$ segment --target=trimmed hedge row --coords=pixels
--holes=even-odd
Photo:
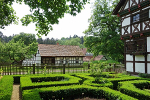
[[[141,100],[150,100],[150,93],[144,90],[140,90],[146,87],[148,87],[149,84],[150,86],[150,81],[144,80],[135,80],[133,81],[119,82],[119,91],[123,93],[138,99]]]
[[[123,81],[136,80],[143,79],[139,77],[125,75],[119,74],[108,74],[108,72],[103,72],[102,75],[103,76],[107,75],[109,77],[115,77],[113,78],[102,78],[102,80],[107,80],[108,82],[109,83],[101,84],[95,83],[94,84],[95,78],[90,75],[92,74],[86,74],[88,73],[84,74],[85,73],[81,74],[74,74],[74,76],[76,76],[85,80],[83,83],[83,84],[92,86],[101,87],[105,87],[103,86],[108,87],[115,89],[117,89],[118,83],[118,82]]]
[[[91,86],[101,87],[105,87],[103,86],[108,87],[112,88],[113,86],[114,85],[110,82],[102,84],[100,84],[94,83],[95,79],[94,77],[88,76],[91,74],[76,74],[74,75],[80,78],[82,78],[86,81],[83,82],[83,84]]]
[[[21,77],[20,80],[20,85],[22,90],[30,89],[37,88],[45,87],[56,86],[71,85],[75,84],[79,84],[82,79],[72,76],[71,76],[67,74],[46,74],[48,75],[35,76],[31,76]],[[52,82],[53,81],[45,82],[38,82],[36,83],[31,81],[31,78],[46,78],[47,77],[63,77],[69,79],[65,81],[54,81]]]
[[[113,89],[117,89],[118,87],[118,82],[125,81],[135,80],[139,80],[143,78],[133,76],[123,75],[122,77],[118,78],[108,78],[108,82],[109,81],[113,83]]]
[[[0,100],[11,100],[11,98],[13,87],[13,77],[11,76],[3,76],[3,77],[0,81]]]
[[[136,99],[127,95],[121,93],[121,92],[113,90],[107,87],[95,87],[84,85],[72,85],[70,86],[63,86],[43,88],[38,88],[30,90],[24,90],[22,95],[23,99],[24,100],[39,100],[44,99],[42,100],[52,99],[54,97],[56,99],[62,100],[61,99],[63,98],[64,99],[68,97],[82,97],[84,93],[84,96],[87,96],[97,98],[105,98],[109,100],[117,100],[115,99],[122,100],[139,100],[137,99]]]

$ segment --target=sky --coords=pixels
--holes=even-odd
[[[79,36],[84,36],[83,30],[84,31],[89,28],[88,27],[89,25],[88,20],[92,14],[92,6],[94,2],[94,0],[89,1],[91,2],[90,4],[86,4],[84,9],[79,13],[75,16],[71,16],[70,14],[65,14],[64,18],[60,19],[59,20],[59,24],[57,24],[53,25],[53,30],[46,36],[43,35],[42,37],[43,39],[48,38],[61,39],[63,37],[69,37],[75,35],[75,34]],[[0,30],[3,34],[4,35],[9,36],[15,34],[19,34],[20,32],[36,34],[38,32],[36,31],[35,30],[35,25],[36,24],[32,23],[27,26],[22,26],[20,20],[18,25],[16,25],[12,24],[8,26],[5,27],[5,29],[0,29]],[[14,10],[16,11],[16,15],[21,19],[24,15],[32,13],[29,11],[29,7],[27,5],[23,4],[22,5],[14,3],[13,6]],[[37,36],[36,38],[38,38]]]

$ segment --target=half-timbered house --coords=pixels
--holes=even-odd
[[[81,64],[83,63],[83,59],[84,55],[82,51],[79,46],[75,46],[59,45],[60,44],[55,45],[43,44],[38,44],[38,50],[36,54],[33,58],[24,60],[23,63],[23,65],[30,65],[34,64],[39,65],[43,64],[43,65],[47,64],[48,65],[55,65],[70,64]]]
[[[121,17],[121,38],[124,42],[124,51],[125,63],[126,71],[136,74],[141,73],[149,73],[150,75],[150,0],[120,0],[120,1],[116,7],[113,12],[114,15],[118,15],[118,17]]]

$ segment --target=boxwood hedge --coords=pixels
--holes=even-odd
[[[81,74],[74,74],[74,76],[79,77],[85,80],[83,83],[83,84],[92,86],[101,87],[105,87],[103,86],[108,87],[115,89],[117,89],[118,83],[118,82],[123,81],[136,80],[143,79],[139,77],[125,75],[119,74],[109,74],[108,72],[104,72],[103,71],[102,76],[110,77],[108,78],[102,78],[102,80],[106,80],[109,82],[102,84],[94,83],[95,79],[95,77],[93,76],[90,75],[92,74],[86,74],[88,73],[84,74],[85,73]]]
[[[73,85],[71,86],[63,86],[43,88],[39,88],[28,90],[24,90],[22,95],[23,99],[24,100],[40,100],[44,99],[42,100],[52,99],[53,97],[57,99],[61,99],[60,100],[63,98],[64,99],[68,97],[79,97],[83,96],[83,94],[86,96],[91,96],[97,98],[105,98],[109,100],[117,100],[115,99],[122,100],[138,100],[127,95],[121,93],[121,92],[113,90],[107,87],[95,87],[84,85]]]
[[[28,89],[39,88],[44,87],[57,86],[70,85],[75,84],[79,84],[82,79],[77,77],[71,76],[68,74],[46,74],[48,75],[33,76],[29,76],[21,77],[20,81],[20,85],[22,90]],[[38,82],[36,83],[31,81],[31,78],[46,78],[47,77],[61,77],[68,78],[68,80],[64,81],[54,81],[52,82],[53,81],[45,82]]]
[[[150,93],[142,89],[147,88],[148,88],[149,84],[150,86],[150,81],[146,80],[133,80],[135,81],[131,81],[119,82],[119,91],[123,93],[138,99],[141,100],[150,100]]]
[[[11,98],[13,87],[13,77],[11,76],[3,76],[3,77],[0,81],[0,100],[11,100]]]

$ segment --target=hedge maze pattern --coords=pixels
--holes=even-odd
[[[20,87],[22,91],[22,100],[73,100],[76,98],[82,98],[86,97],[102,99],[103,98],[107,100],[150,100],[150,79],[146,78],[137,77],[120,74],[111,73],[105,72],[101,73],[103,74],[97,76],[86,73],[66,74],[56,74],[36,75],[22,75],[8,76],[4,76],[0,81],[0,92],[0,100],[10,100],[11,96],[12,88],[13,83],[20,82]],[[97,78],[100,80],[96,81],[96,79]],[[10,89],[6,89],[4,88],[9,88]]]

